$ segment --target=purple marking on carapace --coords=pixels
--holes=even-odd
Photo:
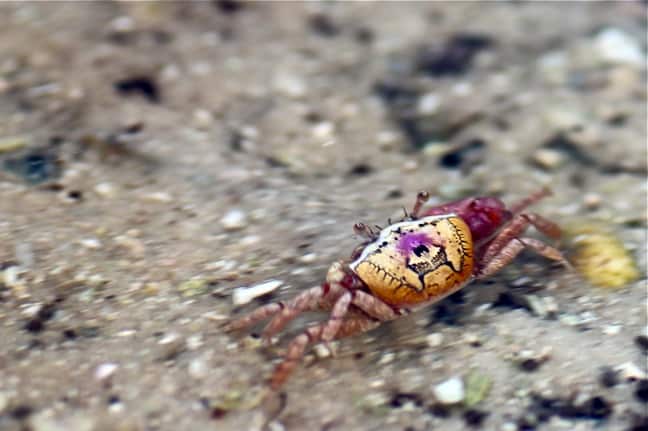
[[[397,249],[402,256],[407,257],[411,254],[413,249],[414,249],[420,245],[434,245],[434,240],[424,233],[419,232],[417,233],[406,233],[402,235],[397,244]]]

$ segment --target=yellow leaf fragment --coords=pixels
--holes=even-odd
[[[572,240],[575,250],[572,259],[573,264],[586,279],[593,284],[600,287],[613,288],[620,287],[638,279],[640,274],[634,259],[619,238],[610,233],[590,227],[584,227],[575,232]]]

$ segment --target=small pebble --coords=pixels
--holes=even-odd
[[[379,365],[386,365],[394,361],[395,357],[396,356],[394,352],[386,352],[381,355],[381,356],[378,362]]]
[[[173,197],[169,193],[159,191],[161,192],[155,192],[144,195],[144,199],[151,202],[165,203],[169,203],[173,201]]]
[[[331,122],[321,122],[312,127],[311,131],[314,138],[321,140],[327,140],[331,138],[335,130],[335,125]]]
[[[616,335],[620,333],[622,329],[621,325],[615,324],[617,325],[605,325],[602,330],[602,332],[606,335]]]
[[[198,109],[193,112],[193,120],[195,125],[199,128],[204,130],[210,127],[214,122],[213,116],[209,110],[203,109]]]
[[[94,189],[95,193],[99,196],[105,198],[110,198],[115,196],[116,190],[113,184],[107,182],[103,182],[98,184],[94,187]]]
[[[274,78],[274,82],[273,82],[275,90],[283,94],[292,98],[299,98],[303,97],[306,93],[307,88],[305,82],[299,77],[295,75],[291,74],[283,73],[278,73]]]
[[[606,28],[597,34],[594,41],[596,51],[603,61],[610,63],[618,63],[629,64],[637,66],[645,66],[645,57],[638,41],[620,29],[614,28]]]
[[[433,392],[437,401],[443,404],[454,404],[462,402],[465,395],[463,382],[460,377],[455,376],[433,387]]]
[[[201,379],[208,375],[208,369],[207,365],[204,360],[199,358],[191,361],[188,366],[188,372],[190,376],[196,379]]]
[[[559,83],[563,81],[566,74],[569,59],[565,51],[550,51],[543,55],[538,60],[538,65],[540,69],[544,74],[546,78],[552,82]]]
[[[599,194],[593,193],[586,193],[583,197],[583,205],[588,209],[593,210],[599,208],[602,202],[602,198]]]
[[[105,363],[98,366],[95,371],[95,379],[99,381],[103,381],[109,379],[115,373],[119,366],[115,363]]]
[[[435,93],[431,92],[432,93],[427,93],[421,96],[418,101],[417,108],[418,113],[422,115],[430,115],[434,114],[438,111],[441,104],[441,99],[439,95]]]
[[[197,279],[191,279],[184,282],[179,285],[178,289],[184,297],[190,297],[200,295],[206,293],[207,289],[208,282],[203,279],[195,278]]]
[[[408,160],[403,163],[403,168],[402,166],[403,171],[408,172],[412,172],[416,171],[419,167],[419,162],[416,160],[411,159],[413,160]]]
[[[601,369],[601,373],[599,377],[599,381],[602,386],[610,388],[615,386],[619,383],[619,379],[618,372],[611,368],[606,366]]]
[[[370,393],[362,399],[361,404],[364,407],[370,409],[387,405],[389,401],[387,394],[380,392],[374,392]]]
[[[526,299],[529,306],[533,313],[538,316],[543,318],[547,315],[547,311],[543,299],[536,295],[531,294],[527,295],[524,295],[525,300]]]
[[[126,338],[134,336],[137,332],[135,330],[129,329],[125,329],[116,333],[116,336],[122,338]]]
[[[570,106],[549,106],[544,114],[544,119],[549,129],[560,130],[569,130],[581,126],[587,122],[584,114],[579,110]]]
[[[426,341],[429,347],[436,347],[440,346],[443,342],[443,335],[440,333],[433,333],[426,336]]]
[[[558,312],[558,303],[553,296],[546,296],[544,298],[543,296],[546,314],[546,317],[555,318]],[[547,286],[547,290],[551,287]]]
[[[158,342],[159,345],[162,346],[160,356],[163,360],[171,360],[175,359],[178,355],[184,351],[186,347],[186,343],[180,335],[172,332],[164,335]]]
[[[123,235],[119,235],[114,238],[115,244],[127,250],[133,257],[140,258],[144,256],[145,252],[145,248],[144,244],[140,239],[129,236]]]
[[[222,217],[220,221],[225,230],[230,231],[234,231],[242,229],[246,227],[248,223],[246,213],[241,210],[237,209],[231,209]]]
[[[210,262],[205,265],[205,271],[230,271],[237,267],[238,263],[234,260],[217,260],[219,261]]]
[[[615,371],[617,371],[623,380],[628,380],[632,381],[644,379],[647,377],[645,372],[635,364],[631,362],[627,362],[615,367]]]
[[[524,350],[520,352],[516,359],[517,364],[523,371],[532,372],[536,370],[544,363],[550,358],[552,350],[551,346],[547,346],[538,353],[531,350]]]
[[[158,342],[159,345],[165,345],[175,343],[179,339],[179,335],[175,333],[171,333],[165,334]]]
[[[482,343],[478,335],[474,333],[470,332],[463,334],[463,341],[467,344],[473,347],[479,347],[483,344]]]
[[[316,253],[308,253],[303,255],[299,258],[299,259],[301,263],[309,264],[313,263],[317,260],[318,256]]]
[[[118,414],[122,413],[124,409],[124,405],[123,403],[118,401],[119,400],[114,400],[116,401],[111,402],[108,408],[108,411],[112,414]],[[91,431],[94,427],[89,427],[87,431]]]
[[[332,344],[328,346],[325,344],[319,343],[321,344],[314,345],[313,350],[318,359],[324,359],[332,356],[334,352],[332,350],[333,346]]]
[[[533,155],[533,161],[539,166],[544,169],[548,170],[552,170],[557,168],[563,164],[565,160],[563,153],[557,150],[546,148],[541,148],[536,151]]]
[[[86,248],[94,250],[100,249],[102,245],[102,244],[98,239],[94,238],[86,238],[88,239],[84,239],[80,240],[80,244]]]
[[[399,134],[394,131],[389,130],[385,130],[377,133],[376,137],[376,141],[380,149],[385,151],[393,149],[400,140],[401,138]]]
[[[10,288],[14,288],[21,287],[23,284],[20,275],[24,272],[19,266],[15,265],[11,265],[4,270],[2,274],[3,274],[3,284]]]
[[[204,341],[202,335],[198,334],[196,334],[188,337],[186,341],[187,347],[190,350],[196,350],[203,346],[204,345]]]
[[[283,281],[277,280],[270,280],[263,283],[249,287],[240,287],[233,290],[232,299],[233,304],[237,306],[247,304],[257,297],[262,296],[279,288],[283,283]]]
[[[131,32],[135,30],[135,21],[132,17],[128,16],[120,16],[115,18],[108,23],[108,27],[112,32],[119,33],[127,33]]]
[[[11,152],[21,149],[27,145],[27,140],[23,137],[14,137],[8,138],[0,139],[0,153]]]
[[[28,306],[22,310],[22,314],[26,317],[31,318],[36,316],[39,311],[43,308],[43,304],[37,303],[39,304],[33,304]]]

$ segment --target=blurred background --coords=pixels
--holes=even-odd
[[[647,430],[646,213],[646,3],[452,2],[251,2],[220,0],[207,2],[6,2],[0,7],[0,430],[393,430],[462,429],[525,430]],[[510,203],[544,186],[555,192],[533,209],[565,228],[561,247],[576,267],[571,272],[526,252],[494,279],[474,285],[441,303],[371,333],[335,344],[336,358],[317,348],[287,385],[285,404],[266,406],[263,382],[288,341],[307,321],[299,320],[278,345],[262,349],[255,338],[224,333],[219,327],[228,318],[321,283],[331,262],[348,257],[360,240],[350,229],[356,221],[381,225],[411,206],[418,190],[429,190],[432,204],[477,195],[494,195]],[[242,301],[233,292],[269,281],[272,292]],[[450,403],[440,394],[449,380],[459,391]]]

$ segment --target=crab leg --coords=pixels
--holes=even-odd
[[[274,319],[266,326],[265,331],[271,331],[270,336],[277,332],[298,314],[302,311],[318,308],[320,299],[326,295],[327,291],[330,293],[330,289],[326,289],[322,286],[317,286],[303,292],[288,303],[280,301],[262,306],[256,309],[249,314],[233,321],[227,324],[226,329],[230,332],[248,327],[268,318],[274,316]],[[279,324],[274,320],[281,318],[282,321],[280,326],[275,326]]]
[[[532,225],[539,231],[545,235],[553,239],[559,239],[562,234],[561,230],[559,226],[553,222],[538,214],[534,213],[525,213],[520,215],[528,220],[528,222]]]
[[[322,341],[328,342],[334,339],[341,327],[343,322],[343,320],[346,315],[353,296],[351,292],[347,291],[339,297],[332,309],[329,320],[324,325],[321,336]]]
[[[534,204],[540,200],[552,194],[551,190],[546,187],[535,192],[523,199],[510,206],[510,211],[514,214],[518,214],[529,206]]]
[[[280,331],[291,321],[298,315],[303,312],[322,308],[321,300],[325,297],[335,298],[340,294],[342,287],[334,283],[331,283],[312,288],[300,294],[291,301],[284,305],[280,303],[282,308],[277,312],[271,320],[265,327],[262,334],[263,338],[268,339]]]
[[[354,292],[353,300],[352,301],[353,305],[365,312],[370,316],[383,322],[393,320],[400,316],[394,309],[384,302],[377,298],[365,292],[359,290]]]
[[[282,362],[278,364],[274,371],[270,381],[270,387],[274,390],[279,389],[285,382],[301,360],[304,354],[306,348],[309,344],[321,341],[328,322],[311,326],[293,340],[288,347],[286,354]],[[341,338],[359,333],[368,331],[378,326],[381,323],[366,316],[353,316],[347,317],[342,320],[338,331],[334,338]]]
[[[494,274],[513,260],[525,247],[529,247],[539,254],[549,259],[561,262],[565,266],[570,267],[570,265],[558,250],[536,239],[530,238],[514,238],[486,262],[479,272],[477,278],[483,279]]]
[[[481,259],[486,262],[490,261],[496,255],[509,243],[519,235],[531,224],[544,234],[552,238],[559,238],[561,234],[560,229],[556,224],[534,213],[528,214],[517,214],[507,226],[498,233],[496,237],[491,240],[486,246]]]
[[[227,323],[225,327],[225,331],[236,331],[253,325],[260,321],[264,320],[269,317],[274,315],[284,308],[283,302],[276,302],[259,307],[250,313],[242,317]]]

